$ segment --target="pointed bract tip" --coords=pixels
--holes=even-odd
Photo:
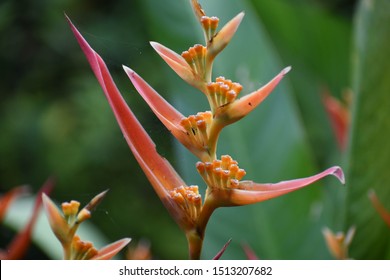
[[[124,238],[122,239],[117,241],[110,244],[99,250],[97,255],[92,258],[94,260],[109,260],[112,258],[121,250],[131,241],[131,238]]]
[[[65,12],[64,14],[65,18],[70,26],[73,28],[74,28],[74,26],[71,20],[67,14]]]
[[[240,23],[245,15],[245,12],[243,11],[241,12],[236,16],[237,18],[238,20],[239,18]]]
[[[111,189],[108,188],[102,192],[100,193],[103,195],[104,195]]]
[[[375,198],[376,196],[376,194],[374,190],[373,189],[369,189],[367,193],[368,197],[371,199]]]
[[[42,198],[44,201],[48,201],[49,199],[48,195],[45,194],[47,193],[42,193]]]
[[[345,176],[343,171],[341,167],[337,166],[336,167],[335,165],[334,170],[332,174],[333,175],[337,178],[338,178],[340,182],[344,185],[345,183]]]
[[[321,231],[322,231],[323,235],[326,236],[331,234],[333,232],[326,226],[324,226]]]
[[[133,82],[134,82],[134,78],[136,74],[136,72],[130,68],[124,65],[122,65],[123,68],[129,79]]]
[[[230,22],[235,24],[235,28],[239,28],[238,27],[242,21],[243,17],[244,19],[245,13],[243,11],[241,12],[234,17]]]
[[[135,71],[128,67],[124,65],[122,65],[122,67],[127,74],[130,75],[128,74],[133,74]]]
[[[219,260],[223,254],[224,253],[231,242],[232,240],[232,238],[230,238],[225,244],[222,248],[216,255],[216,256],[213,257],[213,260]]]
[[[293,68],[290,66],[287,67],[282,70],[283,75],[285,75],[290,72],[290,70]]]
[[[97,205],[101,203],[109,189],[106,190],[100,193],[93,198],[92,199],[84,208],[90,211],[94,210],[97,206]]]
[[[151,41],[149,42],[151,46],[152,46],[155,51],[159,52],[159,49],[163,46],[159,43],[154,41]]]
[[[222,29],[215,35],[208,48],[210,52],[210,56],[213,58],[219,54],[228,44],[237,30],[244,16],[244,12],[241,12],[232,19],[222,27]]]

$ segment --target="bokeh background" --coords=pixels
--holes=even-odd
[[[218,209],[207,228],[203,258],[211,258],[232,237],[232,242],[223,258],[230,259],[245,259],[243,244],[249,245],[261,259],[331,259],[321,232],[325,225],[335,231],[346,231],[352,225],[356,226],[356,235],[351,247],[351,257],[361,259],[380,259],[388,257],[390,231],[367,199],[367,191],[373,187],[386,206],[390,201],[390,180],[389,176],[390,156],[388,143],[390,96],[389,69],[390,13],[389,0],[244,0],[204,0],[200,2],[208,15],[219,16],[221,26],[242,10],[246,15],[232,42],[216,60],[214,76],[222,75],[244,85],[243,95],[263,85],[286,66],[292,65],[292,70],[268,99],[248,117],[226,129],[221,136],[218,154],[231,154],[247,172],[246,178],[261,182],[273,182],[311,175],[333,165],[342,165],[347,175],[347,186],[342,187],[331,177],[308,188],[271,201],[240,208]],[[85,204],[96,194],[108,188],[110,192],[93,215],[91,231],[98,231],[110,242],[126,236],[133,238],[132,245],[144,240],[150,241],[152,256],[157,259],[187,259],[187,248],[185,237],[166,211],[138,166],[128,147],[98,84],[64,17],[65,12],[91,45],[105,60],[119,88],[138,118],[157,145],[158,151],[175,166],[188,184],[198,184],[204,191],[204,185],[194,167],[196,160],[190,153],[184,150],[161,124],[132,86],[122,69],[122,64],[132,68],[185,115],[207,110],[206,99],[176,76],[151,48],[148,41],[157,41],[180,53],[196,43],[203,43],[202,34],[187,0],[120,0],[116,1],[68,0],[1,0],[0,7],[0,187],[3,193],[16,185],[29,184],[34,192],[52,175],[57,181],[51,197],[59,203],[73,199]],[[345,92],[352,92],[350,136],[345,150],[339,148],[322,100],[324,91],[342,100]],[[52,258],[56,255],[41,249],[43,242],[36,239],[36,249],[29,258]],[[5,245],[15,229],[10,222],[2,227],[1,245]],[[22,212],[22,207],[12,210]],[[47,239],[53,234],[47,231]]]

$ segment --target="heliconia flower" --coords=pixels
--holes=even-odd
[[[168,161],[157,153],[155,145],[124,100],[116,86],[103,60],[89,45],[68,18],[68,21],[75,36],[86,56],[107,98],[126,140],[136,159],[154,188],[157,194],[171,215],[180,227],[185,231],[193,229],[195,221],[189,212],[183,211],[183,207],[190,207],[192,212],[192,207],[196,208],[199,203],[197,199],[193,202],[194,191],[185,191],[180,199],[176,194],[183,188],[189,188]]]
[[[348,231],[347,234],[342,233],[344,232],[333,233],[329,228],[325,227],[322,232],[324,236],[327,245],[330,252],[334,258],[340,260],[344,260],[349,258],[348,253],[348,249],[352,241],[355,231],[355,227],[351,227]]]
[[[185,117],[171,105],[134,71],[124,65],[124,69],[134,86],[160,120],[173,135],[189,150],[201,160],[205,160],[210,159],[210,153],[209,149],[210,145],[209,141],[210,137],[210,131],[212,116],[210,112],[199,113],[196,115]]]
[[[240,13],[223,27],[218,33],[214,33],[218,23],[218,19],[214,17],[210,18],[203,16],[201,22],[205,32],[206,42],[207,46],[204,46],[197,44],[185,51],[180,55],[168,48],[156,42],[151,42],[151,45],[160,56],[181,78],[191,85],[203,92],[206,93],[206,85],[211,81],[212,67],[215,57],[227,46],[237,29],[245,13]]]
[[[330,120],[330,122],[337,140],[338,145],[341,151],[344,151],[346,147],[348,139],[348,133],[350,122],[350,115],[349,108],[327,92],[323,93],[323,103]]]
[[[284,76],[290,69],[289,66],[282,71],[271,81],[256,91],[249,94],[239,99],[236,99],[243,87],[238,83],[235,83],[223,77],[218,77],[214,83],[209,83],[206,88],[207,95],[212,111],[210,116],[210,112],[198,113],[197,115],[186,118],[170,104],[133,70],[125,66],[123,68],[136,89],[159,119],[176,138],[188,149],[203,161],[214,159],[218,137],[223,127],[241,119],[259,105],[272,91]]]
[[[251,181],[241,180],[246,174],[245,170],[239,168],[237,162],[227,155],[221,157],[221,160],[215,160],[212,162],[197,162],[197,170],[207,184],[208,188],[205,198],[204,204],[209,204],[215,207],[247,205],[260,202],[274,198],[302,188],[311,184],[329,175],[333,175],[344,184],[344,175],[342,169],[337,166],[332,167],[320,173],[309,177],[274,183],[262,184]]]
[[[96,249],[91,242],[86,241],[82,241],[76,232],[80,224],[91,217],[91,211],[95,209],[105,196],[108,191],[104,191],[93,198],[84,208],[79,211],[80,203],[74,200],[73,201],[61,203],[62,212],[48,196],[44,194],[42,196],[43,202],[50,226],[53,232],[62,245],[64,253],[64,259],[71,260],[104,259],[110,259],[114,256],[132,240],[129,238],[125,238],[110,244],[99,250]]]
[[[216,108],[215,117],[217,119],[225,125],[233,123],[239,120],[247,115],[257,107],[273,90],[282,79],[291,69],[291,66],[285,68],[276,76],[272,80],[262,87],[257,90],[238,99],[233,102],[220,106]]]
[[[74,213],[78,211],[79,203],[75,201],[66,204],[63,208],[64,216],[60,211],[55,204],[47,195],[43,194],[42,197],[46,215],[47,215],[51,229],[61,244],[66,244],[70,243],[77,228],[76,226],[73,232],[70,232],[70,227],[66,217],[74,216]],[[69,221],[73,224],[75,221]]]
[[[72,241],[71,252],[71,260],[109,260],[111,259],[130,242],[131,238],[124,238],[108,245],[98,250],[95,248],[92,242],[82,241],[79,236],[75,235]]]
[[[93,50],[68,18],[71,28],[104,92],[113,111],[116,119],[133,154],[162,202],[178,225],[185,231],[188,242],[191,259],[199,259],[206,226],[209,219],[214,210],[219,207],[244,205],[258,202],[280,196],[308,185],[328,175],[334,175],[343,183],[345,178],[340,167],[333,167],[311,177],[282,182],[275,184],[260,184],[249,181],[242,181],[246,171],[239,168],[237,163],[228,156],[223,156],[220,161],[215,159],[217,138],[223,127],[243,117],[254,109],[273,89],[290,68],[286,68],[270,82],[262,88],[240,99],[236,98],[241,89],[240,85],[221,77],[217,82],[221,84],[207,88],[208,83],[201,87],[207,95],[212,89],[214,96],[210,100],[219,106],[210,112],[203,112],[186,118],[172,106],[130,68],[123,67],[136,88],[157,116],[179,141],[202,160],[197,165],[197,169],[207,184],[206,196],[203,203],[197,186],[187,186],[168,161],[157,153],[155,145],[126,103],[116,86],[103,59]],[[189,51],[191,57],[197,57],[195,61],[191,61],[156,43],[152,43],[161,55],[183,76],[202,85],[201,68],[201,61],[205,47],[195,47]]]
[[[237,97],[243,88],[241,84],[234,82],[223,77],[217,77],[215,82],[212,82],[207,85],[207,95],[211,109],[214,115],[219,108],[227,105],[235,101]]]
[[[213,17],[209,17],[205,15],[203,15],[199,20],[202,26],[204,33],[206,43],[211,41],[215,35],[216,33],[219,22],[219,18],[214,16]]]
[[[70,259],[73,260],[88,260],[92,258],[97,255],[98,251],[94,246],[92,242],[88,242],[82,241],[78,235],[74,235],[72,239],[71,246],[71,254]]]
[[[198,77],[201,81],[205,83],[207,80],[207,70],[211,68],[207,63],[208,63],[207,58],[207,48],[199,44],[197,44],[192,47],[189,48],[188,51],[184,51],[181,55],[192,69],[194,76]]]
[[[218,32],[211,38],[208,40],[207,45],[207,51],[208,59],[212,61],[228,44],[237,30],[244,16],[244,12],[242,12],[237,15],[230,21]],[[203,28],[207,28],[208,26],[203,24],[205,23],[204,19],[202,20]]]
[[[370,190],[368,194],[368,196],[374,207],[386,224],[390,227],[390,212],[386,210],[386,209],[380,201],[374,190]]]
[[[42,194],[46,193],[49,194],[52,190],[54,186],[54,182],[50,177],[43,185],[40,189],[37,195],[32,213],[32,215],[23,230],[20,231],[9,244],[4,252],[0,252],[0,259],[7,259],[14,260],[23,258],[27,251],[31,242],[31,237],[33,229],[39,214],[39,210],[41,209],[42,201]],[[25,187],[23,187],[11,192],[16,194],[25,193]]]
[[[219,20],[217,17],[208,17],[205,13],[200,4],[195,0],[191,0],[192,8],[197,18],[201,25],[204,32],[206,44],[207,44],[208,54],[209,60],[213,60],[217,54],[221,52],[228,44],[235,33],[242,20],[244,16],[243,11],[236,16],[230,21],[217,33],[216,30],[218,26]]]
[[[185,81],[195,88],[197,88],[203,92],[205,92],[205,87],[206,83],[201,76],[194,72],[190,65],[182,56],[178,54],[166,47],[156,42],[151,42],[151,45],[165,62]]]
[[[204,204],[206,208],[213,209],[222,206],[232,206],[250,204],[273,198],[304,187],[328,175],[334,175],[344,184],[344,176],[340,167],[333,167],[311,177],[282,182],[275,184],[260,184],[249,181],[240,181],[245,174],[244,170],[238,168],[237,163],[227,156],[223,156],[221,161],[215,160],[212,162],[200,162],[197,166],[199,172],[205,180],[208,186]],[[186,146],[191,146],[192,144],[187,138],[179,124],[192,128],[191,123],[196,123],[196,116],[179,120],[182,116],[139,76],[129,68],[125,67],[125,70],[134,85],[159,118],[176,137]],[[267,85],[263,87],[264,91],[258,91],[248,98],[256,105],[262,101],[289,69],[286,69]],[[202,218],[208,216],[202,214]],[[215,184],[216,181],[221,184]]]
[[[80,203],[74,200],[67,202],[62,203],[61,207],[62,209],[62,213],[52,200],[45,194],[42,195],[43,202],[46,214],[48,218],[50,226],[53,232],[62,245],[66,246],[71,243],[80,224],[91,217],[91,212],[101,201],[108,191],[104,191],[93,198],[84,208],[79,211]]]

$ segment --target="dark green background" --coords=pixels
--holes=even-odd
[[[335,231],[346,230],[353,225],[358,228],[351,249],[351,257],[361,259],[380,259],[388,257],[389,230],[373,209],[367,198],[367,189],[374,188],[386,206],[390,200],[390,154],[388,145],[390,96],[389,67],[390,14],[389,2],[385,0],[358,1],[262,0],[202,0],[207,15],[219,16],[222,25],[239,12],[245,11],[246,15],[232,42],[216,60],[214,75],[223,75],[242,84],[246,94],[264,84],[286,66],[292,65],[292,70],[267,100],[246,118],[223,131],[220,141],[218,155],[229,153],[247,172],[246,178],[261,182],[273,182],[311,175],[333,165],[342,165],[347,175],[347,186],[342,188],[334,178],[328,178],[304,190],[260,204],[240,208],[218,209],[207,228],[203,258],[211,258],[229,238],[234,238],[223,258],[245,259],[241,244],[249,244],[262,259],[331,259],[320,230],[326,225]],[[52,1],[3,0],[0,4],[0,186],[2,192],[20,184],[30,184],[35,191],[50,176],[55,176],[57,182],[52,198],[59,202],[75,199],[85,203],[100,191],[110,187],[110,191],[91,220],[112,241],[127,236],[132,237],[134,245],[140,239],[150,240],[154,257],[160,259],[183,259],[187,257],[186,239],[162,205],[130,152],[103,94],[64,18],[65,12],[91,45],[105,60],[118,86],[132,109],[157,145],[158,151],[176,166],[188,184],[199,184],[203,192],[204,186],[194,167],[196,159],[188,152],[183,150],[159,122],[131,85],[122,69],[122,64],[131,67],[186,115],[207,110],[206,99],[176,76],[151,48],[148,41],[157,41],[180,53],[196,43],[204,43],[200,29],[186,0]],[[325,87],[338,98],[346,88],[353,91],[351,135],[347,150],[342,153],[338,148],[321,100],[321,93]]]

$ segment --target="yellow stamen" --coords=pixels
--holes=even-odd
[[[189,219],[193,222],[195,222],[199,215],[202,203],[201,200],[201,196],[198,190],[198,186],[185,186],[187,187],[180,186],[170,191],[170,195],[173,200],[179,205],[181,209],[187,213]]]
[[[204,31],[206,42],[210,42],[215,35],[217,27],[218,27],[219,19],[216,17],[214,17],[202,16],[200,20],[202,26]]]
[[[203,79],[205,79],[206,67],[206,60],[207,48],[199,44],[196,44],[196,45],[190,48],[182,53],[182,57],[185,59],[192,69],[197,75]]]
[[[211,112],[207,111],[208,112],[201,112],[196,115],[191,115],[187,118],[183,118],[180,123],[183,128],[187,131],[187,134],[195,147],[199,149],[208,150],[208,140],[209,128],[211,124],[212,120],[212,116]]]
[[[218,77],[215,82],[210,83],[207,85],[207,89],[209,97],[211,108],[215,109],[219,107],[223,106],[234,101],[242,90],[242,86],[238,83],[233,82],[222,77]]]
[[[79,209],[80,203],[77,201],[72,200],[71,202],[66,202],[62,203],[62,210],[64,214],[66,217],[71,216],[72,216],[76,215]]]
[[[93,245],[93,243],[89,242],[82,241],[79,236],[75,235],[72,241],[72,259],[75,260],[86,260],[90,259],[96,255],[97,255],[98,251]]]
[[[215,160],[212,162],[198,162],[196,166],[199,173],[210,188],[226,189],[239,187],[239,182],[246,174],[245,170],[238,167],[237,161],[233,160],[229,155],[225,155],[221,157],[221,160]]]
[[[64,214],[65,219],[69,225],[73,225],[76,219],[76,216],[79,210],[80,203],[77,201],[71,200],[73,201],[67,202],[65,202],[61,204],[62,210]]]

